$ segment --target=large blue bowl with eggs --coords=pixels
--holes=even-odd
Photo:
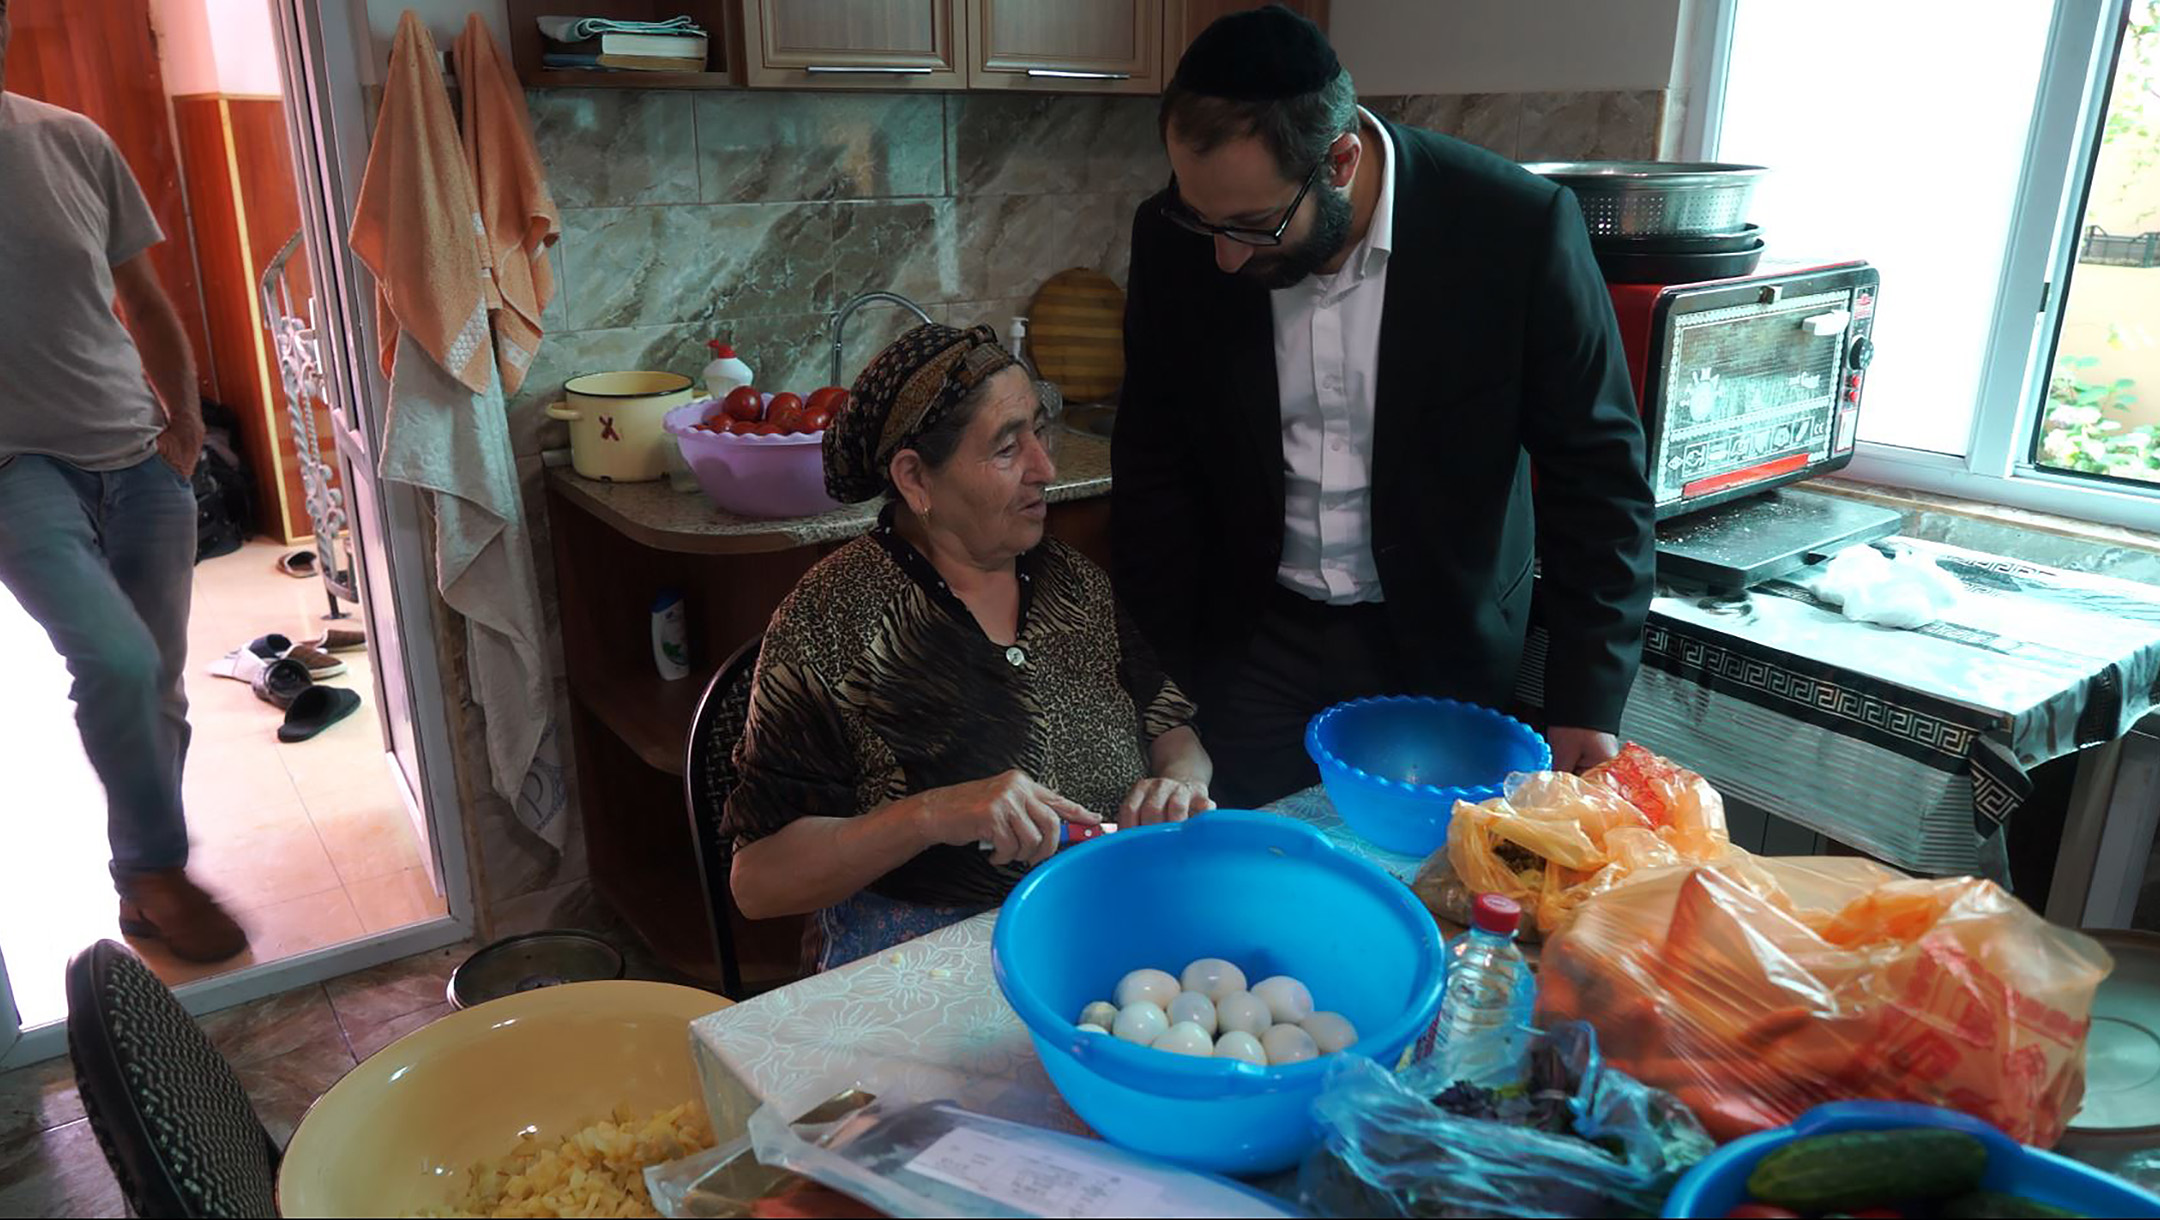
[[[1347,1016],[1361,1036],[1348,1050],[1391,1066],[1438,1011],[1444,970],[1442,938],[1432,918],[1406,885],[1301,823],[1266,813],[1219,810],[1179,823],[1133,828],[1062,850],[1023,879],[1004,903],[993,936],[994,974],[1062,1097],[1098,1134],[1118,1145],[1197,1169],[1243,1176],[1288,1169],[1320,1139],[1310,1108],[1329,1065],[1329,1056],[1277,1067],[1173,1054],[1076,1028],[1079,1014],[1090,1002],[1108,999],[1127,972],[1150,966],[1176,974],[1196,958],[1226,958],[1254,981],[1285,974],[1306,983],[1315,1007]]]
[[[1553,754],[1544,739],[1522,722],[1481,705],[1443,698],[1384,695],[1341,703],[1320,712],[1309,722],[1305,741],[1334,809],[1350,828],[1371,844],[1400,854],[1427,855],[1444,845],[1456,801],[1480,802],[1501,794],[1510,773],[1549,770]]]

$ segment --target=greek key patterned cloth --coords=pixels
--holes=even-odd
[[[1646,624],[1643,663],[1622,723],[1621,734],[1700,772],[1723,792],[1909,870],[1929,874],[1977,873],[2007,881],[2002,829],[2032,790],[2031,767],[2122,736],[2160,702],[2160,587],[2065,571],[1901,536],[1878,545],[1931,557],[1962,586],[1959,601],[1944,619],[1907,631],[1848,620],[1796,580],[1771,581],[1731,597],[1656,597]],[[1536,640],[1519,697],[1535,707],[1544,701]]]

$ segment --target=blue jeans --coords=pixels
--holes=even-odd
[[[41,455],[21,455],[0,464],[0,581],[45,630],[74,678],[70,692],[86,754],[106,789],[114,873],[183,867],[189,846],[182,807],[182,767],[190,736],[182,681],[196,544],[196,502],[189,483],[155,453],[130,468],[96,473]]]

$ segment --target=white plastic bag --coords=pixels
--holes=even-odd
[[[1841,610],[1845,617],[1893,628],[1917,628],[1940,619],[1956,606],[1962,591],[1956,578],[1940,568],[1932,557],[1913,551],[1899,551],[1895,558],[1887,558],[1871,544],[1859,544],[1840,551],[1821,568],[1806,573],[1800,583]]]

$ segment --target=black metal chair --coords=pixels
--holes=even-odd
[[[172,993],[131,950],[111,940],[100,940],[76,955],[67,966],[68,1043],[86,1116],[133,1214],[140,1217],[274,1217],[275,1183],[281,1153],[258,1117],[236,1073]]]
[[[733,757],[748,718],[753,678],[762,643],[762,633],[746,642],[720,667],[701,698],[690,728],[684,774],[686,803],[726,995],[739,998],[743,995],[739,956],[732,933],[730,883],[732,847],[719,830],[726,803],[738,780]]]

